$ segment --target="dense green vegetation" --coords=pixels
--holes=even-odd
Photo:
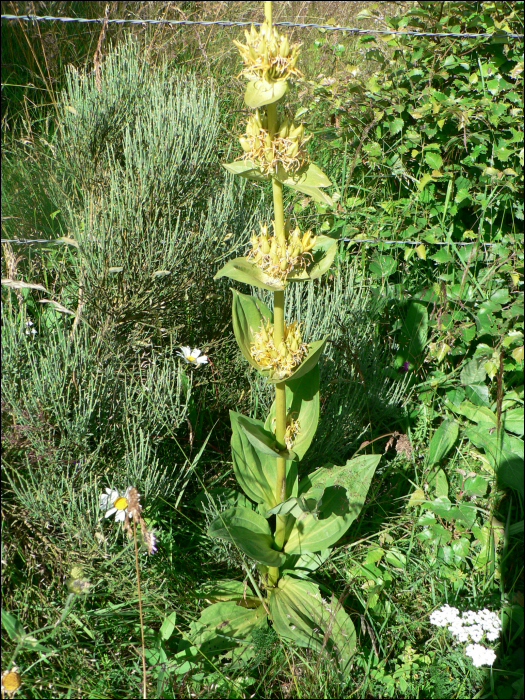
[[[357,649],[349,675],[341,678],[330,658],[285,643],[274,631],[254,634],[249,658],[224,658],[190,672],[177,658],[188,631],[214,594],[208,582],[221,578],[245,581],[245,560],[233,546],[205,536],[209,522],[237,499],[231,465],[229,408],[264,419],[274,396],[241,357],[232,335],[230,283],[212,278],[227,259],[244,252],[257,221],[266,220],[271,191],[265,183],[241,186],[220,165],[241,155],[236,140],[245,120],[239,59],[231,44],[241,29],[108,26],[100,60],[93,60],[101,26],[7,23],[2,25],[2,239],[48,239],[50,243],[2,245],[2,486],[3,664],[18,666],[23,682],[17,697],[138,697],[142,675],[134,543],[99,507],[105,488],[140,490],[145,524],[157,534],[157,553],[140,555],[149,697],[523,697],[523,40],[505,36],[523,32],[523,2],[459,2],[429,3],[307,3],[307,15],[287,15],[289,3],[275,3],[275,19],[324,21],[362,27],[498,34],[494,38],[362,37],[321,30],[293,30],[303,43],[300,67],[306,76],[289,92],[290,117],[314,134],[311,157],[333,180],[331,206],[287,190],[284,209],[299,225],[341,240],[330,274],[290,293],[287,314],[303,321],[305,341],[330,336],[321,363],[321,418],[315,439],[301,464],[302,473],[361,454],[383,454],[363,512],[315,575],[323,593],[334,590],[357,629]],[[430,623],[429,614],[446,603],[462,611],[488,609],[498,614],[503,626],[493,667],[475,667],[449,632]],[[262,19],[259,4],[186,2],[167,10],[169,19]],[[101,3],[46,3],[46,15],[100,16]],[[112,16],[159,17],[161,3],[117,3]],[[213,363],[195,369],[176,354],[181,346],[201,347]],[[2,3],[2,13],[28,12],[30,3]],[[237,283],[238,291],[268,295]],[[70,580],[85,581],[80,596]]]

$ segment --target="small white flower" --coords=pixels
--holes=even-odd
[[[458,618],[459,614],[459,610],[455,608],[448,605],[444,605],[439,609],[430,614],[430,623],[437,626],[444,627],[451,623],[454,623]]]
[[[181,352],[176,353],[187,361],[186,362],[194,365],[195,366],[199,366],[208,362],[208,357],[202,353],[201,349],[195,348],[193,350],[188,346],[181,346]]]
[[[115,521],[120,522],[124,521],[128,504],[128,498],[131,487],[128,487],[123,495],[120,495],[117,490],[106,488],[106,493],[100,496],[100,507],[103,509],[109,508],[105,513],[104,517],[107,518],[114,514],[115,514]]]
[[[469,644],[465,649],[465,654],[471,658],[474,666],[479,667],[485,665],[492,665],[496,659],[496,655],[494,651],[479,644]]]
[[[31,319],[27,319],[29,320],[26,320],[25,325],[28,326],[33,326],[33,321],[32,323]]]

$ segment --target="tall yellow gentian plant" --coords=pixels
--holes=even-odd
[[[233,467],[238,483],[255,507],[234,507],[222,512],[209,526],[209,536],[228,540],[255,562],[261,578],[257,585],[248,567],[253,590],[237,581],[221,581],[208,597],[211,604],[191,627],[190,636],[193,646],[179,654],[189,660],[227,653],[239,662],[250,653],[249,638],[255,629],[267,626],[270,618],[279,636],[315,650],[326,648],[336,654],[344,669],[355,650],[355,629],[344,608],[322,598],[319,588],[308,576],[329,556],[331,546],[344,534],[362,508],[379,456],[364,454],[339,467],[329,464],[298,480],[297,466],[313,440],[319,417],[319,359],[327,338],[306,344],[302,338],[300,323],[285,320],[285,292],[288,285],[317,279],[331,267],[338,243],[331,238],[303,231],[284,219],[283,187],[289,187],[322,202],[332,202],[322,189],[332,184],[323,172],[308,160],[304,128],[278,115],[277,105],[287,93],[289,81],[301,74],[296,66],[300,45],[292,45],[272,24],[272,2],[265,2],[265,21],[258,32],[253,26],[246,33],[246,45],[234,41],[241,54],[248,83],[245,94],[246,105],[255,111],[247,121],[245,133],[239,139],[244,155],[224,167],[232,173],[257,181],[272,181],[274,214],[270,227],[262,222],[259,232],[252,235],[247,256],[231,260],[216,274],[273,292],[273,311],[258,299],[233,290],[233,324],[235,337],[246,360],[275,386],[275,399],[265,423],[231,411]]]

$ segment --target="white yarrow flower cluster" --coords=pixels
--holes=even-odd
[[[196,348],[192,349],[188,346],[181,346],[180,350],[183,351],[176,353],[183,358],[186,362],[195,366],[199,366],[203,364],[208,363],[208,358],[200,349]]]
[[[496,659],[496,655],[494,651],[479,644],[469,644],[465,649],[465,654],[471,658],[472,662],[475,667],[480,667],[484,665],[492,665]]]
[[[33,326],[33,322],[29,318],[25,323],[26,328],[25,330],[25,334],[28,335],[35,335],[37,332],[35,328]]]
[[[466,611],[460,615],[459,610],[447,604],[430,614],[430,623],[440,627],[447,627],[448,631],[455,637],[458,643],[473,642],[466,647],[465,654],[471,657],[474,665],[479,666],[487,664],[492,665],[496,657],[494,651],[479,644],[485,635],[488,641],[495,641],[499,636],[501,629],[501,622],[497,614],[485,608],[479,611]]]

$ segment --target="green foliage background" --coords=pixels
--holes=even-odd
[[[302,29],[304,80],[289,99],[313,136],[314,159],[332,179],[339,197],[331,208],[291,194],[285,205],[301,226],[344,239],[329,277],[290,294],[288,312],[303,321],[306,338],[331,337],[321,366],[323,391],[319,432],[305,459],[309,472],[328,454],[340,464],[367,440],[369,450],[387,450],[363,515],[319,573],[319,582],[340,588],[346,609],[360,626],[356,664],[343,685],[325,660],[282,646],[275,634],[253,634],[256,661],[231,675],[224,667],[185,679],[170,662],[188,625],[198,618],[208,580],[241,572],[241,555],[228,544],[211,543],[203,534],[214,513],[232,505],[227,411],[231,408],[260,417],[268,410],[271,396],[240,358],[231,334],[229,284],[212,282],[226,255],[240,255],[270,196],[265,185],[241,188],[219,165],[239,155],[235,140],[244,110],[236,56],[229,44],[235,30],[108,28],[98,88],[91,62],[101,28],[66,25],[22,26],[13,22],[2,30],[3,133],[2,238],[49,238],[53,244],[3,247],[2,274],[45,288],[2,288],[3,587],[5,607],[46,647],[42,654],[19,631],[2,633],[7,656],[20,644],[17,661],[24,675],[26,697],[77,697],[136,696],[138,659],[128,642],[139,638],[132,557],[115,528],[99,521],[98,495],[107,485],[124,488],[132,481],[144,496],[147,518],[159,533],[159,553],[145,562],[143,575],[151,694],[159,697],[271,695],[345,697],[523,697],[523,586],[521,561],[523,526],[523,40],[370,38]],[[342,3],[309,4],[311,15],[282,18],[433,31],[523,32],[523,2],[421,2],[402,5],[353,3],[357,17]],[[473,668],[443,634],[428,624],[428,612],[446,601],[463,609],[502,609],[504,631],[493,673]],[[180,3],[172,18],[259,17],[251,4]],[[81,563],[94,589],[52,633],[65,608],[70,567]],[[214,370],[183,367],[175,352],[180,345],[199,346],[212,357]],[[46,3],[46,13],[100,15],[100,4]],[[127,3],[129,13],[157,13],[158,3]],[[174,611],[177,628],[166,622]],[[20,14],[29,4],[15,3]]]

